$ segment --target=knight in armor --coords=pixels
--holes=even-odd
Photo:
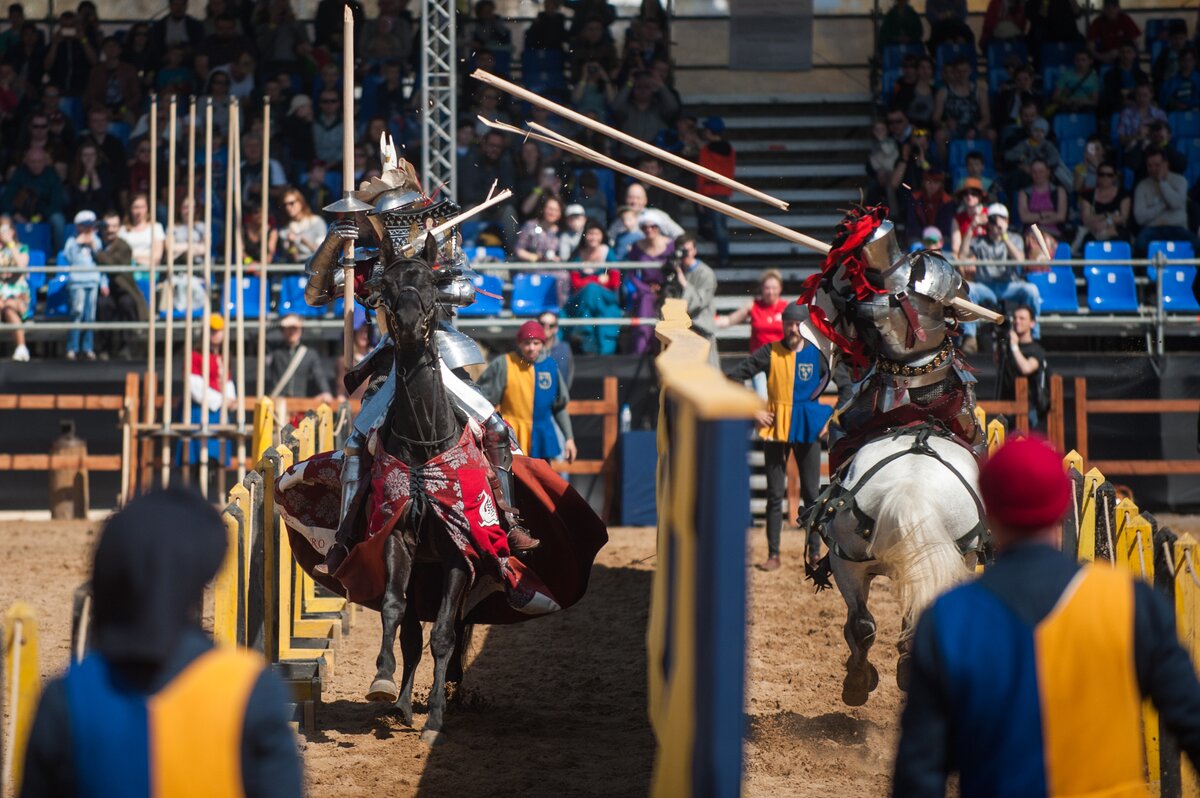
[[[810,324],[831,342],[829,356],[848,365],[853,385],[842,396],[830,428],[830,469],[833,474],[861,445],[884,431],[931,421],[942,424],[979,456],[985,451],[986,442],[974,414],[976,381],[951,337],[961,323],[976,318],[952,304],[956,297],[967,298],[967,286],[955,267],[936,251],[901,252],[893,224],[885,218],[886,210],[878,207],[853,209],[838,226],[834,242],[820,273],[808,279],[800,301],[810,307]]]
[[[350,277],[354,282],[354,295],[364,306],[374,307],[376,282],[386,268],[419,252],[426,232],[459,214],[460,208],[450,200],[426,196],[411,164],[396,157],[396,150],[386,136],[382,142],[383,174],[361,184],[354,197],[372,207],[365,215],[366,227],[357,218],[337,221],[307,263],[306,301],[315,306],[327,304],[342,296],[347,270],[339,257],[348,241],[357,243]],[[511,466],[513,440],[511,432],[494,408],[469,381],[464,367],[483,363],[483,356],[476,342],[450,325],[454,307],[472,305],[476,296],[471,271],[459,244],[457,227],[436,234],[438,261],[430,266],[443,277],[439,285],[442,312],[436,335],[443,380],[460,414],[481,424],[486,454],[498,481],[497,505],[503,509],[510,550],[522,553],[540,545],[523,527],[515,511]],[[375,420],[389,411],[393,391],[382,389],[392,371],[392,339],[386,328],[377,346],[345,374],[345,388],[350,394],[368,382],[360,410],[343,452],[341,521],[335,542],[318,572],[334,573],[355,541],[355,519],[369,486],[370,466],[365,446],[367,433]],[[357,247],[360,238],[377,246]]]

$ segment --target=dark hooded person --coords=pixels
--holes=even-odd
[[[302,795],[301,770],[282,683],[270,672],[261,656],[251,651],[215,645],[199,626],[205,585],[215,576],[226,554],[227,538],[219,514],[196,493],[174,488],[136,498],[107,522],[96,547],[92,576],[93,602],[92,652],[45,689],[31,730],[20,796],[114,796],[118,798],[161,798],[196,795],[282,798]]]

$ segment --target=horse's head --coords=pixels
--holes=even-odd
[[[431,345],[439,311],[438,300],[438,288],[436,274],[427,260],[415,258],[396,262],[388,267],[380,279],[379,290],[380,308],[386,315],[389,330],[399,350],[425,349]]]

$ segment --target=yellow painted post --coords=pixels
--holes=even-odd
[[[1145,578],[1138,560],[1139,553],[1137,549],[1138,543],[1132,523],[1139,517],[1139,510],[1136,504],[1128,498],[1123,498],[1117,504],[1115,510],[1115,539],[1114,543],[1116,550],[1113,554],[1113,561],[1115,565],[1134,574],[1140,578]]]
[[[987,426],[988,424],[986,414],[982,407],[976,405],[973,412],[980,429],[987,430]]]
[[[1064,468],[1069,468],[1074,467],[1080,474],[1084,473],[1083,459],[1077,450],[1072,450],[1064,456]]]
[[[1085,562],[1093,562],[1095,558],[1095,551],[1097,524],[1097,503],[1096,490],[1104,481],[1104,477],[1097,469],[1093,468],[1084,475],[1083,497],[1077,554],[1077,560]]]
[[[1004,444],[1005,438],[1006,430],[1002,422],[998,419],[994,419],[986,426],[989,456],[995,453],[998,448]]]
[[[1174,543],[1175,585],[1175,604],[1177,628],[1181,643],[1191,656],[1193,664],[1200,663],[1200,574],[1197,570],[1196,555],[1196,539],[1185,532]],[[1182,781],[1182,796],[1200,796],[1200,778],[1185,757],[1181,757]]]
[[[13,604],[4,616],[3,666],[10,734],[5,742],[4,773],[0,775],[0,784],[11,786],[12,795],[19,794],[27,741],[40,694],[38,625],[33,609],[26,603],[17,601]]]
[[[254,413],[251,457],[255,463],[260,460],[267,449],[274,445],[275,427],[274,402],[271,398],[264,396],[258,398]]]
[[[334,450],[334,418],[332,408],[327,404],[323,403],[317,407],[317,452],[329,452]]]
[[[239,552],[242,542],[246,537],[245,532],[249,516],[250,500],[249,491],[239,482],[229,492],[229,503],[222,515],[226,526],[228,541],[228,551],[214,582],[214,612],[213,635],[216,642],[234,646],[238,641],[238,616],[244,609],[244,602],[239,589]]]

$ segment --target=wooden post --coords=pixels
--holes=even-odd
[[[973,412],[980,429],[986,432],[988,425],[986,411],[981,406],[976,405]]]
[[[327,403],[323,403],[317,407],[317,437],[316,452],[329,452],[334,451],[334,426],[332,409]]]
[[[1200,574],[1197,570],[1196,554],[1197,550],[1196,540],[1191,534],[1183,533],[1174,543],[1175,587],[1175,610],[1177,629],[1181,643],[1188,652],[1194,665],[1200,662]],[[1181,757],[1182,775],[1182,796],[1200,796],[1200,777],[1187,759]]]
[[[192,392],[189,384],[195,347],[194,334],[194,308],[192,287],[195,276],[194,262],[195,258],[196,198],[196,153],[197,103],[194,95],[189,102],[188,149],[188,213],[185,219],[187,239],[185,273],[186,290],[184,328],[184,346],[181,369],[183,402],[180,420],[185,424],[192,423]],[[194,433],[186,433],[184,437],[184,456],[180,461],[187,463],[186,445]]]
[[[1075,395],[1075,407],[1076,443],[1075,448],[1085,462],[1089,460],[1089,450],[1087,419],[1088,410],[1087,389],[1087,382],[1085,377],[1076,377],[1074,381]]]
[[[270,160],[271,110],[269,97],[264,96],[263,117],[263,169],[261,195],[260,243],[259,317],[257,321],[256,362],[256,396],[261,397],[265,395],[266,328],[268,297],[267,251],[270,183]]]
[[[149,122],[149,142],[151,150],[150,167],[150,191],[148,213],[150,228],[150,261],[148,265],[148,327],[147,360],[144,388],[144,419],[148,429],[154,425],[156,417],[157,393],[157,373],[156,368],[157,346],[156,333],[157,311],[156,293],[157,265],[153,259],[157,205],[157,150],[158,144],[157,121],[157,94],[152,93],[150,97]],[[142,440],[143,448],[142,458],[145,469],[143,476],[143,489],[150,489],[154,478],[153,469],[153,442],[148,438]]]
[[[1093,468],[1084,474],[1081,517],[1078,546],[1076,558],[1080,561],[1092,563],[1096,558],[1097,512],[1097,490],[1104,481],[1104,477],[1097,469]]]
[[[211,308],[202,320],[201,333],[201,378],[203,386],[201,395],[206,397],[200,408],[200,428],[198,452],[199,468],[198,480],[201,493],[207,497],[209,489],[209,449],[211,412],[207,403],[207,393],[211,384]],[[214,154],[212,97],[207,97],[205,112],[205,208],[204,235],[206,244],[203,263],[203,278],[206,294],[212,294],[212,199],[213,177],[212,163]],[[220,390],[222,397],[224,387],[222,382]]]
[[[237,288],[235,294],[237,298],[236,315],[236,375],[235,380],[237,400],[236,411],[237,430],[236,451],[239,483],[246,474],[246,425],[245,310],[244,264],[245,258],[242,225],[243,212],[242,203],[242,186],[240,162],[240,140],[239,136],[234,188],[234,214],[236,218],[235,253]],[[266,286],[265,259],[267,243],[265,235],[261,242],[261,256],[260,286]],[[266,309],[260,304],[260,316]],[[265,206],[266,185],[263,189]]]
[[[603,438],[605,465],[604,470],[605,487],[604,518],[606,523],[611,520],[616,494],[617,478],[616,445],[619,433],[618,379],[614,376],[606,376],[604,386],[604,400],[606,407],[603,425]]]
[[[169,100],[168,161],[168,214],[165,246],[167,259],[165,283],[168,300],[165,304],[164,341],[162,436],[160,443],[160,484],[166,488],[170,482],[171,469],[170,436],[173,411],[173,376],[174,291],[175,217],[177,157],[177,98],[173,93]]]
[[[1004,444],[1006,436],[1006,429],[1004,423],[999,418],[995,418],[986,426],[988,451],[989,456],[993,454]]]
[[[267,449],[274,445],[275,429],[274,402],[269,397],[261,396],[256,402],[254,414],[251,454],[255,463],[262,458]]]
[[[221,356],[221,390],[232,379],[230,372],[231,302],[242,304],[241,285],[232,286],[233,272],[234,242],[237,237],[235,225],[240,225],[241,221],[234,213],[236,176],[240,171],[240,107],[237,99],[233,97],[230,101],[227,148],[227,167],[224,256],[222,317],[224,326]],[[222,437],[219,446],[220,462],[218,470],[218,491],[223,494],[227,469],[226,460],[229,455],[229,439]],[[225,426],[228,422],[228,408],[223,400],[219,414],[219,423]],[[235,391],[240,393],[245,386],[235,383]]]
[[[27,742],[40,695],[39,647],[38,624],[33,609],[23,602],[15,602],[4,616],[3,661],[4,676],[3,683],[8,693],[6,699],[11,702],[6,708],[9,715],[7,721],[10,732],[5,739],[4,773],[0,775],[0,783],[11,786],[13,795],[19,795]]]
[[[228,551],[213,584],[214,606],[213,636],[216,642],[231,645],[238,644],[238,618],[243,609],[243,599],[239,590],[239,566],[242,561],[240,554],[241,543],[246,537],[246,531],[249,520],[250,498],[248,490],[240,483],[232,486],[228,496],[229,502],[222,515],[225,522],[228,539]]]
[[[1030,430],[1029,427],[1029,402],[1028,379],[1023,377],[1015,381],[1015,401],[1017,408],[1015,423],[1017,431],[1022,435],[1028,435]]]
[[[1065,450],[1065,437],[1063,407],[1063,379],[1061,375],[1053,374],[1050,378],[1049,386],[1050,390],[1050,408],[1047,420],[1047,435],[1050,443],[1060,451]]]
[[[279,625],[282,614],[279,604],[282,591],[279,584],[280,560],[278,523],[275,510],[274,493],[275,480],[283,472],[281,453],[286,447],[266,449],[258,465],[263,481],[263,500],[262,504],[264,563],[263,597],[264,603],[264,654],[269,662],[278,662],[281,649],[281,638],[289,633],[288,627]]]

